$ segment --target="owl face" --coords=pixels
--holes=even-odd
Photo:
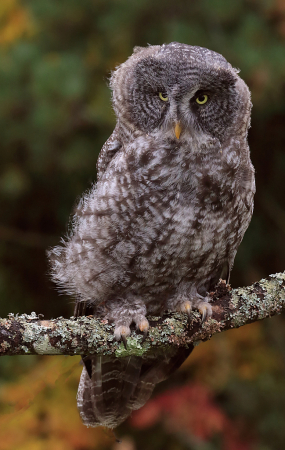
[[[169,131],[178,137],[187,131],[191,133],[205,133],[222,141],[226,136],[228,129],[234,125],[236,119],[240,114],[240,109],[246,107],[250,110],[250,101],[249,92],[244,82],[238,77],[237,72],[221,55],[207,49],[189,46],[184,44],[173,43],[167,45],[150,47],[136,50],[132,56],[116,70],[111,79],[111,86],[113,90],[113,105],[119,121],[132,128],[148,134],[158,130]]]

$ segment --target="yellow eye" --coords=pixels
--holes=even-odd
[[[168,102],[168,97],[167,96],[163,96],[163,95],[160,91],[159,93],[159,97],[161,100],[166,102],[167,100]]]
[[[201,94],[196,98],[196,102],[200,105],[202,105],[206,103],[208,99],[208,96],[205,94]]]

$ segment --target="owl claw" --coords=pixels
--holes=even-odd
[[[202,323],[203,323],[209,318],[212,316],[212,308],[210,304],[206,302],[201,302],[199,306],[198,307],[199,312],[202,314]]]
[[[186,310],[188,317],[189,323],[191,320],[191,308],[190,308]]]
[[[130,328],[127,326],[118,326],[115,328],[114,335],[117,341],[122,341],[125,348],[126,350],[127,348],[127,337],[130,336]]]
[[[144,343],[148,335],[148,330],[145,330],[143,333],[143,338],[141,342],[142,343]]]
[[[147,319],[143,316],[143,317],[136,321],[136,325],[137,329],[143,332],[143,336],[142,343],[144,342],[148,334],[149,327],[149,323]]]
[[[125,335],[123,335],[122,334],[121,339],[126,350],[127,350],[127,339]]]
[[[191,316],[192,306],[190,301],[185,301],[185,302],[181,304],[180,311],[183,312],[187,313],[188,319],[190,323],[191,320]]]
[[[148,332],[149,328],[149,324],[148,320],[144,317],[143,319],[138,322],[137,322],[136,326],[137,324],[137,329],[138,329],[145,334],[146,333]]]
[[[193,301],[193,306],[194,308],[199,310],[199,311],[202,315],[202,323],[204,323],[207,319],[211,317],[212,313],[212,308],[210,304],[206,301],[203,301],[199,299],[197,302]],[[188,316],[189,323],[192,319],[191,310],[192,312],[192,305],[191,301],[187,300],[185,301],[179,305],[179,311],[186,313]]]

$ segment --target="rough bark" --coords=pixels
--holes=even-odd
[[[114,353],[117,357],[131,355],[143,356],[153,352],[165,352],[166,348],[177,346],[186,346],[210,339],[214,334],[219,333],[228,329],[237,328],[249,323],[279,314],[285,309],[285,272],[272,275],[248,287],[231,290],[230,286],[221,280],[215,292],[211,293],[213,313],[212,318],[202,324],[200,314],[194,311],[190,324],[185,314],[171,313],[161,317],[148,317],[151,327],[147,338],[143,342],[143,335],[134,330],[128,340],[128,346],[126,350],[122,343],[117,343],[113,337],[113,325],[103,320],[99,320],[92,317],[85,317],[65,319],[61,317],[50,320],[44,320],[33,312],[29,315],[15,315],[11,314],[6,318],[0,319],[0,355],[22,355],[26,354],[55,355],[97,354],[104,355]]]

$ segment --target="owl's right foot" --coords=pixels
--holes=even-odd
[[[127,350],[127,337],[129,337],[131,333],[130,327],[131,323],[135,323],[136,325],[137,330],[140,330],[143,334],[143,343],[146,338],[148,333],[149,327],[149,323],[145,316],[141,315],[134,315],[132,318],[127,321],[122,325],[117,325],[115,328],[114,335],[117,341],[122,341],[124,345],[124,346]]]
[[[192,306],[191,302],[187,300],[180,304],[179,311],[186,313],[187,313],[189,321],[191,320],[191,316]]]
[[[122,341],[124,345],[125,349],[127,349],[127,337],[129,337],[131,332],[130,328],[129,326],[121,325],[115,327],[114,335],[117,341]]]

